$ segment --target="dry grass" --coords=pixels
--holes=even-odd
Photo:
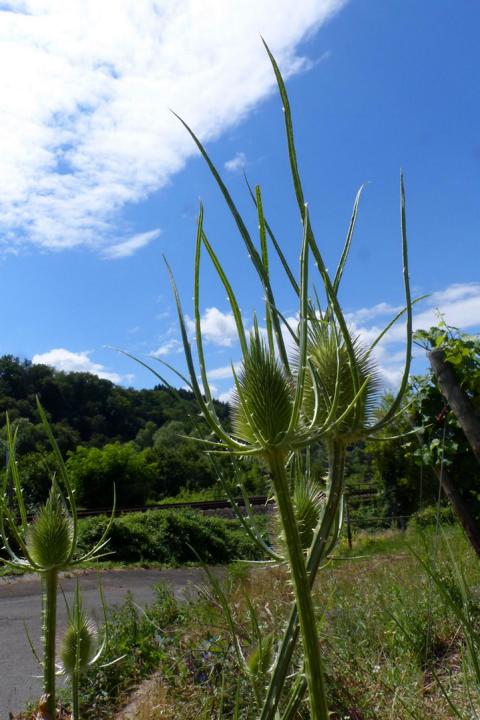
[[[323,616],[321,628],[333,720],[445,720],[455,717],[439,688],[437,677],[460,707],[466,707],[461,657],[463,649],[461,632],[456,621],[442,604],[400,534],[388,533],[376,540],[382,547],[389,546],[382,554],[333,562],[321,572],[316,588],[317,605]],[[218,694],[221,676],[219,665],[224,668],[227,687],[232,693],[238,672],[233,655],[228,629],[218,603],[210,591],[205,590],[203,600],[191,608],[172,655],[172,666],[180,670],[175,674],[169,669],[148,685],[129,720],[164,719],[197,720],[216,717],[214,712],[209,714],[208,703]],[[246,593],[256,607],[263,632],[279,631],[290,607],[292,592],[284,568],[255,568],[244,577],[231,580],[226,589],[239,635],[247,652],[251,636]],[[475,560],[457,534],[454,539],[460,553],[467,554],[468,567],[473,574],[477,572]],[[207,656],[204,668],[206,676],[201,678],[193,659],[197,650]],[[357,543],[356,555],[363,556],[361,543]],[[216,643],[216,652],[211,651],[212,637]]]

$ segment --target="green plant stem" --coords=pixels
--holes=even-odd
[[[296,602],[300,631],[302,639],[305,662],[305,668],[310,704],[311,720],[328,720],[329,716],[317,628],[309,578],[307,572],[304,556],[289,490],[288,478],[285,468],[283,454],[277,451],[273,451],[268,454],[268,460],[271,472],[273,485],[284,535]]]
[[[58,570],[54,568],[44,572],[43,624],[44,640],[44,692],[48,697],[46,708],[46,713],[49,720],[55,720],[56,708],[55,682],[56,678],[55,656],[56,652],[56,630],[57,600]]]
[[[334,544],[331,536],[332,530],[335,526],[343,496],[344,486],[345,454],[345,443],[341,440],[331,440],[328,444],[329,469],[327,483],[327,500],[321,522],[315,535],[307,561],[307,570],[311,589],[312,588],[321,562],[325,559]],[[289,619],[277,657],[259,720],[270,720],[275,716],[280,700],[282,690],[284,686],[299,633],[297,606],[292,607]]]
[[[80,720],[79,703],[79,672],[74,672],[71,677],[72,689],[72,720]]]

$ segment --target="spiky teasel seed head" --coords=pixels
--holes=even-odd
[[[63,672],[71,677],[76,672],[80,674],[87,670],[88,666],[92,663],[98,650],[98,635],[96,625],[87,615],[80,604],[79,608],[75,606],[69,618],[68,625],[61,643],[60,654],[60,658]]]
[[[265,450],[282,445],[289,427],[292,412],[293,392],[292,383],[274,357],[270,354],[258,333],[251,333],[248,353],[244,355],[238,377],[238,383],[233,395],[231,416],[235,435],[245,443],[262,446]]]
[[[56,568],[60,569],[68,564],[71,554],[73,535],[73,521],[67,510],[65,503],[57,484],[54,480],[46,504],[41,507],[32,523],[27,529],[26,545],[30,556],[39,568],[46,570]]]
[[[337,401],[330,423],[346,413],[345,417],[334,427],[333,432],[336,437],[342,436],[349,442],[362,434],[372,418],[372,413],[377,401],[380,388],[380,381],[378,369],[367,352],[361,345],[357,337],[352,339],[354,366],[358,379],[358,385],[355,390],[352,374],[350,356],[346,343],[331,321],[316,320],[309,325],[308,347],[307,354],[314,371],[315,381],[308,372],[304,392],[303,408],[307,421],[314,417],[315,409],[315,396],[313,382],[315,382],[318,395],[319,411],[316,420],[316,425],[321,426],[327,421],[336,397]],[[355,400],[357,393],[365,383],[365,386],[360,396]],[[348,411],[349,406],[353,403],[352,408]]]

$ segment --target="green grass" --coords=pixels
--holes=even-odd
[[[437,566],[451,592],[459,591],[444,547],[430,529],[424,534],[412,530],[406,533],[388,531],[371,537],[357,536],[351,558],[347,559],[345,549],[341,547],[338,553],[344,559],[331,562],[320,574],[315,597],[322,620],[319,627],[326,666],[328,691],[333,720],[445,720],[452,715],[436,681],[437,676],[459,707],[465,708],[465,686],[461,660],[463,644],[461,627],[408,547],[421,554],[435,553]],[[239,677],[244,709],[249,706],[248,684],[239,672],[224,619],[215,599],[209,593],[184,613],[178,633],[163,661],[162,678],[151,687],[137,713],[136,720],[172,719],[193,720],[218,696],[221,679],[220,666],[224,668],[227,702],[234,697]],[[262,632],[279,631],[290,607],[291,589],[281,568],[252,571],[245,579],[244,571],[232,579],[227,589],[234,620],[246,652],[255,648],[250,632],[245,590],[257,608]],[[458,528],[447,528],[447,537],[456,557],[462,558],[467,575],[472,582],[478,577],[477,561]],[[472,599],[472,611],[480,623],[480,596],[477,588]],[[245,709],[242,718],[253,717]]]

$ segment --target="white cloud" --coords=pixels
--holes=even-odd
[[[225,162],[224,166],[227,171],[232,172],[238,172],[244,169],[247,163],[245,154],[242,152],[237,152],[235,156],[231,159]]]
[[[47,248],[63,248],[84,245],[103,248],[122,245],[118,235],[128,235],[128,228],[119,231],[121,211],[127,203],[136,203],[164,185],[195,151],[192,140],[168,110],[171,106],[188,121],[204,141],[214,138],[244,117],[274,86],[273,73],[258,35],[264,34],[287,76],[309,67],[308,61],[296,53],[298,43],[341,9],[347,0],[247,0],[235,3],[218,0],[142,0],[134,3],[129,0],[11,0],[0,5],[0,93],[3,101],[0,116],[0,226],[7,249],[28,241]]]
[[[175,353],[181,352],[184,346],[176,339],[171,339],[162,344],[157,350],[151,352],[150,355],[154,357],[160,357]]]
[[[431,305],[436,305],[454,301],[462,300],[468,297],[478,297],[480,294],[480,283],[456,283],[451,285],[444,290],[435,292],[428,298]]]
[[[208,371],[207,374],[208,379],[218,380],[225,379],[233,379],[232,366],[227,364],[227,366],[216,368]],[[238,371],[241,366],[241,362],[234,362],[233,366],[236,372]]]
[[[439,323],[439,315],[443,316],[447,324],[467,331],[480,327],[480,283],[455,283],[442,290],[433,292],[429,297],[414,307],[414,314],[413,325],[414,330],[426,329]],[[405,339],[405,316],[391,328],[376,348],[375,355],[380,367],[380,371],[387,384],[391,386],[397,385],[401,376],[401,370],[404,360],[404,354],[400,348]],[[353,330],[359,334],[362,341],[366,346],[372,343],[384,328],[379,325],[364,325],[353,322]],[[351,313],[350,317],[359,317],[365,319],[372,319],[380,314],[375,308],[389,307],[385,302],[370,308],[365,308],[358,312]],[[391,316],[398,312],[398,308],[391,307]]]
[[[217,397],[218,400],[222,402],[227,403],[231,402],[232,398],[235,389],[236,388],[232,387],[227,391],[222,393]]]
[[[159,237],[161,231],[159,229],[135,235],[128,239],[119,243],[111,245],[103,251],[103,256],[108,259],[118,259],[131,256],[133,254],[139,249],[146,246],[153,240]]]
[[[41,354],[35,354],[32,359],[32,364],[44,364],[53,367],[58,370],[68,372],[86,372],[94,374],[103,379],[107,379],[114,383],[131,382],[134,376],[130,374],[123,376],[117,373],[108,371],[103,365],[92,361],[89,356],[91,351],[72,352],[63,348],[57,348]]]
[[[386,302],[382,302],[369,308],[362,308],[345,314],[347,321],[355,323],[363,322],[374,318],[386,315],[394,315],[400,311],[403,306],[393,306]]]
[[[201,324],[202,338],[206,341],[218,346],[229,347],[237,340],[237,332],[234,317],[232,313],[224,313],[214,306],[206,309],[201,318]],[[187,326],[191,333],[195,333],[195,322],[186,315],[186,320]]]

